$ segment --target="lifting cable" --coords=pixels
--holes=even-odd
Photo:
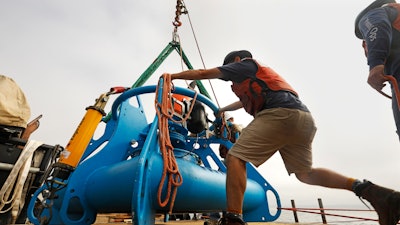
[[[177,0],[176,10],[175,15],[175,20],[173,21],[174,29],[173,37],[173,41],[180,43],[179,34],[178,36],[177,31],[178,27],[182,25],[182,23],[180,20],[180,15],[183,14],[187,14],[192,33],[196,44],[197,50],[199,54],[203,67],[203,69],[207,69],[206,68],[202,54],[199,45],[194,29],[193,25],[191,21],[189,13],[187,9],[183,0]],[[212,84],[210,79],[208,79],[208,81],[218,108],[220,108],[220,106],[217,98]],[[181,53],[180,51],[181,62],[182,62],[183,58],[182,53],[182,48],[180,48]],[[180,64],[182,64],[182,71],[183,69],[183,63]]]
[[[169,204],[169,213],[171,214],[173,209],[178,187],[181,186],[183,181],[182,176],[179,170],[173,150],[174,148],[170,139],[168,122],[169,120],[180,123],[185,123],[189,117],[193,108],[194,104],[191,104],[189,111],[186,113],[185,117],[178,121],[173,118],[174,110],[172,96],[173,84],[169,74],[163,74],[160,79],[163,79],[163,82],[159,82],[158,84],[162,83],[163,87],[157,87],[156,92],[155,106],[158,119],[159,133],[159,144],[163,162],[163,170],[158,189],[157,196],[159,207],[165,207]],[[174,42],[180,43],[179,35],[177,33],[178,27],[182,25],[180,18],[180,14],[189,14],[184,4],[183,0],[177,0],[175,19],[173,22],[174,27],[173,38]],[[205,66],[196,37],[195,37],[196,45],[205,69]],[[219,105],[214,90],[209,79],[209,82],[215,99],[219,108]],[[165,183],[166,183],[167,192],[163,198],[162,191]],[[180,54],[182,66],[183,71],[183,53],[181,47],[179,54]],[[193,27],[189,17],[190,25],[194,36],[195,36]],[[158,96],[161,94],[161,102],[158,101]],[[193,99],[193,103],[197,96],[197,91]],[[158,93],[161,89],[162,93]]]
[[[182,24],[182,22],[180,20],[180,15],[183,14],[188,14],[188,12],[186,8],[181,0],[177,0],[175,15],[174,21],[172,23],[174,27],[173,36],[173,42],[177,43],[181,43],[180,38],[177,31],[178,31],[178,26],[179,28]],[[181,61],[181,67],[182,71],[184,70],[183,63],[183,56],[182,47],[179,48],[179,53]],[[185,81],[188,87],[188,85],[186,81],[186,79]]]
[[[206,68],[202,54],[199,45],[194,29],[192,22],[190,18],[189,12],[186,7],[184,0],[177,0],[176,8],[175,17],[174,21],[172,22],[174,26],[173,39],[174,42],[181,43],[180,40],[179,36],[177,33],[178,27],[182,25],[182,23],[180,20],[180,15],[185,14],[187,14],[190,26],[196,45],[203,67],[203,69],[207,69]],[[230,130],[229,130],[225,120],[224,114],[222,114],[222,125],[219,132],[221,133],[224,128],[225,127],[228,133],[227,136],[228,138],[230,135]],[[210,79],[207,80],[209,84],[216,103],[218,107],[220,109],[220,105],[214,89]],[[182,48],[180,48],[180,50],[179,55],[180,53],[182,71],[184,70],[183,67],[183,57]],[[185,81],[187,86],[189,86],[186,80]]]
[[[179,170],[173,150],[174,149],[171,142],[169,133],[168,120],[171,120],[175,122],[184,123],[188,118],[193,108],[194,104],[191,104],[189,111],[183,119],[178,121],[173,119],[174,111],[172,96],[172,91],[173,87],[170,75],[169,74],[165,74],[159,79],[163,79],[163,87],[157,87],[156,92],[156,97],[155,104],[156,112],[158,117],[159,133],[159,145],[163,160],[163,170],[161,179],[159,184],[157,196],[159,206],[164,207],[169,203],[170,203],[169,213],[172,213],[172,211],[178,187],[182,184],[183,180]],[[166,181],[167,183],[167,192],[165,197],[163,200],[162,193],[163,188]],[[161,102],[158,101],[158,96],[161,94]],[[193,99],[195,100],[197,96],[197,92]],[[163,93],[159,93],[160,88]]]

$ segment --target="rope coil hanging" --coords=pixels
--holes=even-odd
[[[191,106],[188,113],[183,119],[178,121],[173,119],[174,111],[171,89],[173,89],[171,78],[169,74],[163,74],[160,79],[163,79],[163,88],[157,87],[155,105],[157,115],[159,119],[158,121],[159,129],[159,145],[163,160],[163,170],[161,179],[159,184],[157,196],[159,206],[164,207],[170,202],[169,214],[173,212],[172,211],[177,192],[177,189],[183,182],[173,150],[174,148],[171,142],[169,132],[168,119],[174,122],[183,123],[187,120],[193,108],[194,103]],[[163,199],[162,193],[163,187],[167,181],[167,192]],[[161,101],[160,103],[157,99],[161,93]],[[197,92],[193,99],[195,101],[197,94]],[[159,93],[160,88],[163,92]]]

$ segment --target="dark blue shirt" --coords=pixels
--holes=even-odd
[[[231,63],[217,68],[222,72],[223,76],[222,80],[228,81],[232,81],[234,83],[240,83],[249,78],[255,78],[258,70],[258,64],[254,60],[250,59],[246,59],[239,62]],[[288,91],[276,91],[268,90],[265,104],[263,109],[277,108],[279,107],[284,108],[288,108],[299,109],[307,112],[309,111],[296,95]]]
[[[385,73],[394,76],[398,79],[400,78],[400,32],[392,27],[392,22],[398,17],[398,11],[392,7],[387,6],[374,9],[370,11],[360,19],[359,28],[368,46],[368,54],[367,58],[370,69],[378,65],[385,65]]]

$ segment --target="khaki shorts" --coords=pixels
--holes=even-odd
[[[254,119],[247,127],[242,130],[242,133],[237,141],[228,153],[258,167],[272,156],[275,152],[279,151],[287,170],[289,174],[293,173],[306,172],[310,171],[312,167],[312,142],[316,132],[316,128],[311,113],[295,109],[277,108],[264,110],[258,113]]]

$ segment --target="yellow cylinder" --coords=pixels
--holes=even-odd
[[[102,110],[97,109],[94,107],[88,107],[86,113],[66,147],[60,157],[59,162],[69,165],[75,168],[78,164],[91,139],[93,136],[95,131],[103,116]]]

